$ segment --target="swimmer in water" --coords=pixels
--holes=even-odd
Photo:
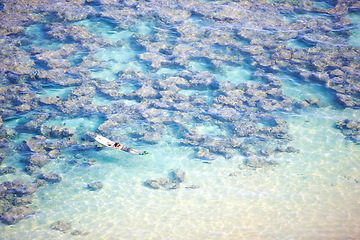
[[[128,147],[125,146],[117,142],[113,144],[112,145],[109,141],[108,144],[108,146],[115,148],[117,148],[129,153],[139,155],[149,155],[149,153],[145,151],[136,150],[132,148]]]

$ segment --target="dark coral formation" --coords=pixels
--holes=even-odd
[[[11,166],[7,166],[9,167],[1,168],[0,169],[0,176],[2,175],[14,173],[16,172],[16,168]]]
[[[26,206],[21,206],[17,207],[12,207],[8,209],[7,210],[7,211],[1,214],[0,219],[5,223],[11,225],[11,224],[15,224],[24,218],[30,215],[34,215],[35,213],[35,211],[30,208]]]
[[[29,174],[33,174],[39,172],[40,168],[47,164],[52,159],[57,157],[62,149],[70,147],[76,143],[75,139],[71,137],[66,137],[62,139],[57,139],[55,140],[50,138],[43,135],[36,135],[25,140],[23,144],[19,147],[23,152],[30,153],[29,158],[25,161],[28,165],[24,168]],[[50,130],[50,135],[56,134],[57,135],[68,135],[68,130],[66,129],[66,133],[62,131],[56,131],[60,129],[58,129],[54,131]],[[73,134],[71,129],[70,133]]]
[[[32,203],[32,196],[39,186],[35,183],[27,184],[22,180],[19,179],[12,182],[7,181],[0,184],[0,220],[7,224],[15,224],[27,216],[35,214],[35,211],[28,206],[28,205]]]
[[[175,187],[176,187],[174,183],[172,183],[170,179],[166,178],[160,178],[156,179],[148,179],[145,183],[145,185],[151,188],[156,189],[167,188],[171,189]]]
[[[180,169],[175,169],[170,172],[170,178],[162,177],[163,178],[153,179],[149,179],[145,182],[145,186],[146,186],[153,189],[178,189],[185,180],[185,172]],[[194,184],[192,185],[187,186],[184,188],[191,189],[195,189],[199,188],[199,185]]]
[[[26,183],[23,179],[18,179],[11,182],[10,181],[6,181],[0,184],[0,219],[3,223],[10,224],[10,225],[15,224],[26,217],[30,215],[34,215],[35,211],[29,206],[32,202],[33,196],[39,187],[46,185],[48,183],[53,183],[58,182],[62,179],[56,174],[50,173],[46,173],[41,175],[40,175],[38,179],[32,183]],[[6,170],[12,172],[14,171],[14,167],[7,167]]]
[[[78,236],[85,236],[89,234],[89,232],[80,230],[73,230],[72,231],[73,227],[71,222],[67,222],[62,220],[59,220],[51,224],[50,228],[53,230],[56,230],[61,232],[66,233],[70,232],[71,235]]]
[[[99,181],[95,181],[97,182],[92,182],[87,184],[88,188],[94,191],[97,190],[101,189],[103,187],[103,183]]]
[[[65,222],[61,220],[57,221],[51,224],[50,228],[54,230],[59,230],[57,231],[65,232],[69,231],[72,227],[72,224],[69,222]]]
[[[71,235],[76,236],[85,236],[90,234],[90,232],[82,230],[73,230],[72,232],[71,230]]]
[[[48,173],[43,173],[38,176],[38,178],[44,180],[49,183],[57,183],[61,181],[62,179],[62,177],[55,173],[47,172]]]
[[[356,143],[360,143],[360,121],[356,121],[349,119],[346,119],[342,120],[338,120],[336,124],[337,128],[341,129],[341,131],[346,137],[347,138],[355,142]]]
[[[177,184],[181,183],[185,181],[185,172],[180,169],[175,169],[171,172],[172,174],[172,178],[173,178],[172,182],[177,183],[179,183]]]

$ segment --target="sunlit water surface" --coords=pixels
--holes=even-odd
[[[280,164],[273,167],[257,169],[238,169],[245,158],[240,154],[229,159],[219,156],[210,165],[196,159],[192,148],[180,145],[176,133],[169,128],[160,143],[154,145],[128,141],[123,144],[146,150],[153,154],[149,157],[142,157],[107,148],[78,152],[72,149],[65,150],[60,157],[44,167],[43,171],[58,172],[63,178],[61,183],[47,186],[38,190],[31,205],[36,211],[36,215],[27,218],[14,225],[0,225],[1,239],[358,239],[360,232],[360,209],[359,166],[360,146],[344,137],[335,126],[336,120],[348,118],[360,120],[360,111],[356,109],[345,109],[334,104],[333,96],[320,84],[303,82],[283,72],[277,76],[283,80],[283,92],[296,100],[311,98],[320,98],[324,107],[301,110],[297,113],[279,113],[288,123],[293,140],[292,145],[301,152],[275,156]],[[75,25],[88,27],[91,33],[98,34],[112,42],[123,41],[121,46],[100,49],[94,56],[102,61],[103,68],[93,70],[91,77],[115,82],[119,71],[129,68],[137,69],[154,78],[177,73],[181,69],[162,68],[154,72],[147,72],[148,66],[136,57],[142,52],[131,45],[131,37],[134,33],[151,34],[152,25],[142,21],[132,30],[117,30],[105,22],[94,19],[78,21]],[[188,63],[194,71],[210,71],[219,81],[229,81],[238,84],[251,80],[254,69],[245,63],[241,66],[224,65],[215,71],[208,63],[196,59]],[[65,125],[72,128],[77,132],[95,132],[104,119],[97,115],[90,117],[67,118],[63,116],[45,123],[48,125]],[[169,176],[170,172],[177,167],[186,172],[186,180],[178,190],[153,190],[144,185],[145,180]],[[50,229],[51,224],[60,219],[72,223],[73,228],[90,232],[85,236],[75,236]],[[34,25],[25,30],[37,36],[34,44],[56,50],[59,44],[44,39],[40,25]],[[66,98],[72,88],[49,86],[38,93],[38,98],[56,95]],[[224,129],[205,124],[197,127],[199,134],[225,135]],[[96,158],[97,164],[90,167],[70,165],[69,160],[79,157]],[[202,95],[210,105],[213,99],[211,92],[188,89],[180,92],[188,96]],[[34,178],[21,171],[12,175],[0,176],[1,181],[22,178],[31,182]],[[97,95],[93,98],[93,105],[110,105],[117,101]],[[2,165],[22,167],[16,160],[22,157],[18,154],[13,154]],[[87,182],[100,181],[105,185],[100,191],[90,191],[87,187]],[[15,128],[25,116],[4,121],[6,128]],[[137,89],[129,83],[123,83],[120,93],[128,93]],[[348,40],[354,45],[359,46],[359,30]],[[20,143],[33,134],[21,133],[14,141]],[[304,48],[301,43],[291,42],[288,47]],[[359,25],[359,15],[353,14],[350,20]],[[132,100],[121,100],[128,105],[137,104]],[[199,189],[186,189],[193,184],[199,185]],[[319,2],[319,6],[328,8],[327,4]]]

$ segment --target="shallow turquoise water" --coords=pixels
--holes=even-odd
[[[360,111],[356,108],[345,108],[336,103],[334,93],[319,82],[308,82],[281,69],[273,75],[281,79],[283,94],[298,102],[309,98],[320,99],[321,106],[289,111],[273,111],[269,115],[282,117],[286,121],[291,139],[290,144],[300,152],[275,154],[268,157],[279,164],[256,168],[245,166],[246,155],[234,150],[231,157],[213,153],[215,161],[206,161],[196,158],[196,147],[181,144],[182,131],[173,121],[165,125],[160,140],[155,144],[140,140],[137,134],[148,131],[149,127],[156,126],[156,120],[134,119],[130,111],[126,113],[129,120],[110,129],[109,136],[125,145],[151,152],[151,157],[139,156],[100,146],[81,151],[75,146],[63,150],[58,158],[42,168],[41,172],[52,172],[60,174],[64,178],[61,182],[38,189],[30,206],[37,212],[34,216],[30,216],[15,225],[0,224],[1,239],[358,239],[360,225],[359,176],[360,145],[346,138],[336,126],[338,120],[347,118],[360,120]],[[173,47],[177,45],[176,35],[158,23],[139,19],[131,29],[122,29],[101,17],[77,21],[69,25],[83,26],[91,33],[116,45],[103,46],[95,51],[85,50],[83,54],[101,62],[100,67],[90,68],[92,74],[82,79],[83,84],[95,80],[99,83],[117,83],[118,88],[114,89],[120,96],[110,97],[97,91],[90,101],[94,108],[116,106],[118,112],[129,108],[134,111],[143,107],[140,103],[150,99],[136,99],[130,95],[140,89],[133,80],[120,76],[123,70],[134,69],[147,77],[146,81],[155,80],[161,83],[183,71],[186,67],[162,65],[158,68],[151,68],[149,63],[138,57],[146,51],[144,47],[134,46],[134,34],[168,39],[164,43]],[[224,61],[217,68],[205,58],[193,55],[187,63],[187,71],[210,74],[219,82],[240,85],[245,83],[262,84],[255,76],[259,68],[255,65],[242,60],[235,64]],[[112,114],[97,113],[89,116],[79,114],[75,116],[54,115],[42,124],[50,126],[61,125],[74,129],[77,142],[88,133],[101,132],[100,127]],[[15,150],[16,146],[36,133],[18,133],[11,142],[12,147],[2,166],[14,166],[19,170],[14,174],[0,176],[0,181],[12,181],[19,178],[31,183],[36,178],[23,171],[24,165],[21,161],[25,154]],[[220,117],[215,121],[198,121],[184,118],[182,123],[188,131],[195,131],[200,135],[210,136],[212,140],[231,138],[233,133]],[[179,189],[151,189],[144,185],[145,180],[171,176],[170,171],[178,168],[186,172],[186,179]],[[42,24],[33,24],[25,30],[34,40],[31,46],[54,50],[59,49],[64,43],[46,38]],[[211,106],[219,93],[208,87],[184,87],[177,92],[190,98],[197,97]],[[35,92],[38,98],[60,96],[63,101],[71,97],[71,93],[77,86],[44,85]],[[51,229],[49,225],[58,220],[70,221],[74,229],[90,232],[85,236],[76,236]],[[35,113],[51,109],[40,108],[3,121],[6,128],[13,129],[27,121]],[[193,17],[188,20],[199,28],[213,28],[212,20]],[[306,49],[311,47],[295,39],[284,44],[289,48]],[[359,47],[359,28],[355,28],[347,43]],[[87,187],[87,182],[100,181],[105,185],[100,191],[90,191]],[[166,118],[181,114],[181,110],[159,108]],[[358,13],[352,13],[348,16],[357,27],[360,23]],[[254,149],[275,143],[259,143],[248,137]],[[299,14],[299,18],[312,18],[323,17],[318,13]],[[207,111],[206,106],[198,112],[185,111],[184,115],[193,116]],[[91,167],[81,164],[86,159],[94,159],[98,162]],[[318,2],[315,7],[326,9],[333,7],[325,2]],[[167,57],[166,48],[161,53],[168,62],[174,60]],[[184,188],[193,184],[198,185],[198,189]],[[266,128],[266,124],[257,122],[259,128]],[[76,158],[80,164],[68,164]],[[238,55],[230,51],[223,55]]]
[[[359,47],[359,37],[360,31],[358,25],[360,18],[359,14],[357,14],[351,13],[353,14],[349,14],[348,16],[353,24],[355,24],[355,30],[354,30],[352,35],[350,36],[349,43],[354,46]]]

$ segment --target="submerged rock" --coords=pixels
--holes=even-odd
[[[56,126],[48,127],[50,126],[43,125],[41,128],[41,133],[45,136],[55,138],[64,138],[73,136],[75,133],[73,129],[63,126],[58,125]]]
[[[54,159],[58,157],[59,157],[60,153],[60,151],[55,149],[54,150],[50,150],[48,153],[49,158]]]
[[[0,186],[2,186],[2,189],[5,191],[8,198],[6,199],[12,199],[24,196],[33,194],[37,189],[37,185],[32,183],[30,184],[26,184],[24,180],[20,179],[17,179],[12,182],[3,182]]]
[[[29,151],[29,150],[34,153],[36,153],[40,155],[47,155],[50,153],[55,153],[54,150],[59,150],[70,147],[76,144],[76,140],[72,137],[60,139],[48,139],[44,136],[40,135],[36,135],[25,140],[23,145],[22,146],[23,150],[25,151]]]
[[[262,149],[259,151],[260,155],[265,156],[269,156],[273,154],[273,150],[271,149]]]
[[[39,99],[39,103],[46,105],[55,105],[59,103],[61,99],[61,97],[59,96],[47,96],[49,97],[44,97]]]
[[[87,185],[88,187],[89,188],[94,191],[97,190],[101,189],[103,186],[102,182],[98,181],[96,182],[87,183],[89,184]]]
[[[76,236],[85,236],[90,234],[90,232],[79,230],[75,230],[71,232],[71,235]]]
[[[171,178],[171,179],[165,177],[156,179],[150,179],[145,182],[145,186],[147,186],[154,189],[168,189],[168,190],[180,188],[180,184],[185,181],[185,172],[179,169],[175,169],[170,172]],[[185,188],[191,188],[195,189],[199,187],[196,185],[191,185]]]
[[[39,179],[42,179],[50,183],[57,183],[61,181],[62,179],[62,177],[57,174],[49,172],[45,173],[43,173],[38,176]]]
[[[358,143],[360,143],[360,121],[356,121],[349,119],[343,119],[345,120],[340,120],[336,122],[336,124],[337,128],[341,130],[342,134],[346,136],[346,138],[350,139],[355,142]]]
[[[160,189],[161,187],[160,183],[156,180],[152,180],[150,179],[146,181],[145,184],[145,185],[150,187],[154,189]]]
[[[172,172],[173,183],[177,183],[177,184],[181,183],[185,181],[185,172],[179,169],[174,169]]]
[[[275,148],[275,152],[279,152],[294,153],[299,153],[300,151],[300,150],[292,146],[289,146],[285,148],[281,147],[277,147]]]
[[[279,163],[273,160],[267,160],[266,158],[262,157],[249,157],[245,160],[244,164],[249,167],[256,169],[258,168],[262,168],[270,166],[273,166],[278,164]]]
[[[208,160],[211,161],[215,159],[215,155],[210,154],[210,153],[209,149],[205,148],[200,148],[196,154],[196,158],[204,160]]]
[[[51,115],[48,113],[36,113],[38,114],[34,114],[31,116],[31,120],[25,123],[26,124],[17,125],[15,129],[19,132],[36,133],[40,133],[40,130],[43,123],[50,118]]]
[[[46,137],[40,135],[36,135],[38,136],[31,137],[25,140],[24,143],[29,149],[31,151],[36,153],[40,153],[44,154],[47,152],[45,148],[44,142],[46,141]]]
[[[0,176],[3,175],[14,173],[16,172],[16,168],[15,168],[11,166],[3,168],[0,169]]]
[[[195,184],[187,186],[184,188],[189,189],[196,189],[200,188],[200,186]]]
[[[28,165],[25,167],[25,171],[29,174],[32,175],[40,171],[40,167],[35,165]]]
[[[300,108],[298,109],[303,109],[311,106],[318,107],[320,107],[321,106],[320,101],[319,99],[314,99],[308,98],[302,101],[299,101],[295,103],[295,107]]]
[[[88,158],[90,159],[85,159],[84,164],[83,162],[84,165],[90,167],[88,166],[92,166],[96,164],[97,162],[97,160],[93,158]]]
[[[160,142],[161,140],[162,134],[158,132],[147,132],[143,134],[142,135],[139,139],[140,140],[147,143],[152,144],[156,144]]]
[[[5,142],[9,139],[13,139],[15,137],[16,133],[13,129],[9,129],[4,127],[5,126],[0,126],[0,141],[1,139],[4,143]],[[0,147],[1,149],[1,145]]]
[[[12,192],[18,196],[30,195],[34,193],[37,189],[37,185],[35,184],[22,184],[12,188]]]
[[[13,201],[14,206],[19,206],[28,205],[32,203],[33,197],[32,195],[27,195],[17,198],[16,197]]]
[[[49,161],[49,160],[47,155],[43,154],[32,154],[28,159],[27,161],[29,165],[33,165],[35,166],[42,167],[50,162]]]
[[[158,179],[152,180],[150,179],[145,182],[145,185],[154,189],[159,189],[163,187],[164,188],[172,188],[174,185],[170,179],[166,178],[160,178]]]
[[[48,182],[46,180],[42,179],[36,179],[34,182],[35,186],[38,188],[42,186],[44,186],[48,184]]]
[[[21,207],[13,207],[9,208],[6,212],[1,213],[0,217],[1,221],[7,224],[12,225],[17,223],[21,220],[30,215],[34,215],[35,213],[35,211],[29,207],[23,206],[19,206]]]
[[[132,97],[140,99],[156,98],[158,95],[158,93],[152,86],[148,85],[144,85],[132,94]]]
[[[67,222],[60,220],[58,221],[57,221],[51,224],[50,228],[54,230],[57,230],[62,232],[66,232],[70,230],[72,228],[72,224],[69,222]]]

